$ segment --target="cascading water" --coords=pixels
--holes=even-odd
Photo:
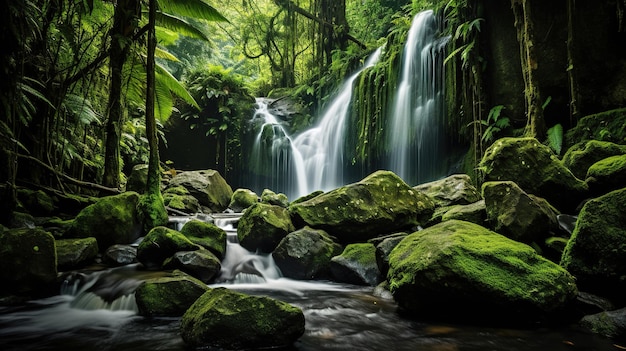
[[[404,47],[400,77],[391,113],[387,137],[389,154],[387,168],[398,175],[410,184],[418,184],[442,177],[446,173],[444,157],[442,120],[444,111],[444,76],[443,63],[448,37],[439,37],[439,22],[433,11],[424,11],[415,16]]]

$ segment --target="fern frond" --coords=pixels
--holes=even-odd
[[[168,71],[161,65],[157,65],[155,72],[157,81],[165,85],[171,92],[199,110],[200,108],[196,101],[190,94],[184,86]]]
[[[548,142],[548,146],[558,155],[560,155],[562,147],[563,139],[563,128],[561,124],[557,124],[547,130]]]
[[[182,16],[206,20],[207,21],[221,21],[228,22],[228,20],[212,6],[202,0],[159,0],[159,6],[162,12],[173,13]]]
[[[182,18],[176,16],[168,13],[160,12],[156,16],[157,25],[161,27],[165,28],[177,33],[188,37],[193,38],[209,41],[209,39],[203,31],[199,28],[190,23]]]

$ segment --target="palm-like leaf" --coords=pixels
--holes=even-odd
[[[180,16],[189,17],[211,21],[227,21],[227,19],[223,16],[214,8],[203,0],[159,0],[159,7],[162,12],[169,13],[174,13]]]
[[[209,39],[203,31],[191,24],[187,21],[182,18],[173,15],[168,13],[159,12],[157,15],[157,20],[158,26],[168,29],[182,35],[192,38],[204,40],[208,41]]]

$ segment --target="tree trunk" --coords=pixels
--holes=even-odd
[[[158,140],[155,113],[155,61],[156,39],[155,29],[156,9],[156,0],[149,0],[149,17],[148,44],[147,62],[146,115],[146,131],[149,147],[149,163],[146,191],[149,194],[160,194],[160,174],[159,165]]]
[[[110,90],[108,104],[108,118],[106,128],[105,157],[103,181],[103,185],[107,187],[118,188],[120,184],[120,148],[121,132],[124,121],[124,110],[122,100],[122,75],[123,67],[130,50],[130,42],[137,27],[137,22],[140,11],[140,4],[138,0],[118,0],[114,15],[114,22],[111,31],[111,43],[110,60],[109,64],[111,72]]]
[[[518,39],[520,46],[521,66],[525,85],[526,113],[527,123],[525,133],[526,136],[537,137],[542,136],[546,133],[546,129],[541,102],[540,90],[539,90],[536,71],[538,67],[537,57],[535,51],[534,32],[530,0],[511,0],[512,7],[514,15]]]
[[[578,120],[580,116],[579,96],[578,81],[576,72],[577,70],[575,59],[574,26],[575,0],[567,0],[568,35],[567,42],[567,49],[568,65],[567,69],[570,92],[570,123],[573,127]]]

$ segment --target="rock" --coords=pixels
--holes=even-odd
[[[571,173],[552,152],[549,147],[542,144],[533,138],[502,138],[493,143],[486,151],[480,165],[485,171],[485,181],[513,181],[526,192],[543,198],[562,212],[573,212],[580,202],[586,197],[587,185]]]
[[[317,190],[307,195],[302,196],[291,202],[291,206],[292,205],[309,200],[318,196],[324,193],[325,192],[321,190]]]
[[[52,235],[38,228],[10,229],[0,233],[0,279],[2,283],[0,287],[0,296],[12,294],[23,296],[43,296],[49,293],[58,292],[57,287],[53,287],[57,277],[57,267],[55,241]]]
[[[17,192],[17,196],[18,200],[22,207],[29,213],[36,216],[48,216],[52,214],[55,210],[54,201],[47,193],[41,190],[19,189]]]
[[[464,205],[475,203],[481,199],[481,195],[473,184],[470,177],[465,174],[455,174],[440,180],[422,184],[414,187],[413,188],[422,192],[431,197],[435,202],[437,206]]]
[[[392,251],[397,245],[400,242],[409,234],[403,232],[401,233],[393,234],[386,237],[380,243],[376,244],[376,261],[380,271],[382,277],[386,277],[389,267],[389,256]]]
[[[617,143],[623,143],[626,139],[626,108],[621,108],[586,116],[580,119],[574,128],[567,131],[565,135],[565,141],[566,145],[572,145],[577,142],[583,140],[588,140],[592,139]]]
[[[288,199],[286,195],[281,193],[277,194],[272,191],[268,189],[264,189],[261,196],[261,202],[267,204],[274,205],[286,208],[288,207],[289,203]]]
[[[241,212],[251,206],[260,201],[260,199],[256,193],[251,190],[247,189],[240,189],[235,190],[232,196],[228,207],[235,212]]]
[[[222,229],[218,227],[214,224],[197,220],[190,220],[181,228],[180,232],[189,239],[193,243],[201,246],[215,254],[219,259],[223,259],[226,249],[226,241],[227,233]]]
[[[376,247],[370,243],[359,243],[357,244],[351,244],[347,245],[341,255],[332,258],[330,264],[331,273],[336,281],[359,285],[363,285],[376,286],[382,281],[376,258]]]
[[[626,187],[589,201],[584,205],[580,213],[572,236],[566,247],[561,260],[561,265],[577,278],[578,283],[581,289],[607,296],[613,296],[624,302],[626,294],[626,235],[626,211]]]
[[[560,266],[540,256],[528,245],[514,241],[473,223],[451,220],[409,235],[396,246],[389,258],[389,271],[387,276],[392,294],[403,311],[409,314],[465,320],[475,322],[532,322],[561,309],[576,297],[577,291],[574,278]]]
[[[134,165],[126,183],[126,191],[133,191],[142,194],[146,191],[146,187],[148,175],[148,168],[149,168],[148,164],[138,164]]]
[[[176,316],[182,316],[193,303],[209,289],[207,285],[200,281],[185,274],[179,274],[172,277],[161,277],[148,279],[138,286],[135,292],[135,298],[139,312],[139,315],[149,317]]]
[[[275,262],[278,266],[285,277],[296,279],[312,279],[327,276],[329,270],[331,257],[341,254],[342,247],[334,241],[325,231],[313,229],[308,226],[290,233],[284,238],[280,242],[272,254]]]
[[[453,220],[454,219],[470,222],[481,225],[485,225],[484,224],[487,218],[487,216],[485,200],[481,200],[474,203],[465,205],[457,205],[449,207],[447,211],[442,214],[441,221]]]
[[[626,145],[621,145],[609,142],[596,140],[589,140],[580,142],[569,148],[563,157],[562,162],[578,179],[585,179],[589,167],[595,163],[601,160],[611,156],[626,154]]]
[[[435,206],[433,201],[426,195],[410,187],[394,173],[387,171],[377,171],[359,182],[342,187],[320,195],[306,201],[293,204],[289,207],[294,222],[299,226],[308,225],[313,228],[323,229],[337,238],[340,243],[345,244],[357,242],[363,242],[374,237],[417,226],[427,221],[432,214]]]
[[[232,189],[226,182],[219,172],[214,170],[204,170],[200,171],[188,171],[179,173],[171,179],[168,188],[172,187],[181,186],[185,187],[191,195],[198,199],[200,205],[207,206],[210,212],[222,212],[228,207],[233,193]]]
[[[95,203],[84,208],[77,216],[68,230],[67,235],[70,238],[80,238],[95,237],[98,242],[98,246],[100,250],[104,250],[110,246],[116,244],[130,244],[140,237],[142,233],[142,225],[136,211],[139,200],[139,195],[134,192],[127,192],[119,195],[103,197]]]
[[[588,170],[586,177],[586,181],[592,194],[601,195],[610,191],[620,189],[626,185],[626,154],[624,155],[612,156],[594,163]]]
[[[149,232],[139,245],[137,249],[137,260],[141,263],[148,269],[153,270],[161,268],[165,260],[180,251],[194,251],[202,248],[198,245],[192,243],[189,239],[179,232],[165,227],[156,227]]]
[[[164,205],[168,207],[177,211],[182,212],[189,214],[193,214],[198,213],[200,209],[200,205],[198,199],[191,195],[185,187],[181,186],[174,187],[168,188],[163,192]]]
[[[237,233],[241,247],[242,246],[250,251],[254,251],[259,250],[265,253],[269,253],[273,251],[281,240],[289,233],[295,230],[287,210],[283,207],[261,203],[257,203],[246,210],[239,221]]]
[[[106,264],[113,266],[121,266],[126,265],[137,262],[137,248],[130,245],[125,245],[118,244],[108,247],[103,256],[103,259]]]
[[[57,264],[59,270],[66,270],[82,267],[93,262],[99,252],[97,240],[92,237],[91,238],[75,239],[66,239],[56,240]]]
[[[170,270],[179,269],[200,280],[205,283],[211,283],[221,270],[220,260],[209,250],[202,249],[195,251],[183,251],[177,252],[171,257],[166,259],[163,265],[163,269]]]
[[[188,345],[195,348],[206,347],[212,347],[232,350],[237,349],[255,349],[291,346],[305,331],[305,320],[302,311],[298,308],[283,302],[265,297],[250,296],[223,288],[211,289],[202,295],[187,311],[183,316],[181,322],[181,336]]]
[[[605,337],[622,341],[626,339],[626,307],[618,310],[601,312],[597,314],[585,316],[580,322],[581,325],[586,328],[597,334],[599,334]]]
[[[482,187],[483,196],[485,200],[487,219],[492,225],[493,230],[514,240],[529,244],[534,243],[543,243],[545,239],[551,236],[551,232],[558,230],[558,223],[557,219],[558,211],[543,199],[526,193],[513,182],[509,181],[485,182]]]
[[[165,207],[162,195],[160,193],[154,194],[149,194],[147,193],[140,196],[139,202],[137,206],[138,217],[143,226],[143,233],[147,233],[154,227],[167,225],[169,221],[169,217]]]

